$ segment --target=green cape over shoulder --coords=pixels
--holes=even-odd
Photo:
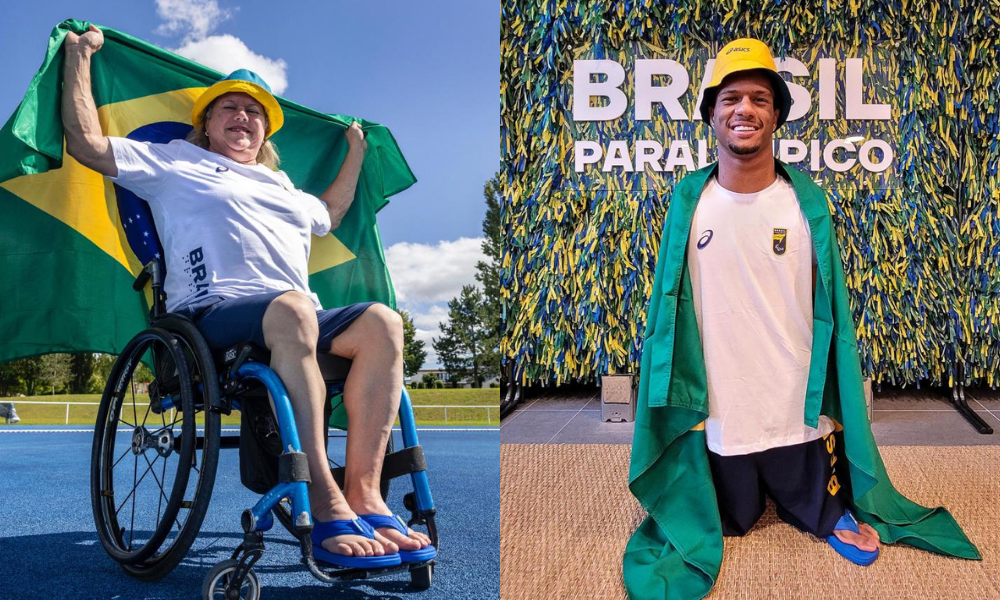
[[[722,531],[703,427],[698,427],[708,416],[706,373],[685,253],[692,220],[703,187],[715,168],[714,164],[684,177],[673,193],[662,238],[649,308],[641,365],[637,411],[628,487],[649,514],[627,544],[623,562],[625,586],[630,599],[700,599],[709,593],[720,571],[723,545]],[[834,227],[824,192],[806,176],[776,161],[777,173],[791,182],[809,224],[818,263],[814,305],[814,336],[803,422],[815,428],[822,413],[843,426],[844,452],[849,465],[849,489],[858,518],[874,527],[885,544],[899,542],[934,552],[967,559],[982,558],[950,514],[943,508],[927,509],[903,497],[890,482],[873,438],[866,408],[856,334]]]

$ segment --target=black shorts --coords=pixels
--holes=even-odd
[[[285,292],[274,292],[232,299],[225,299],[219,296],[209,296],[174,311],[191,319],[202,333],[213,352],[219,352],[240,343],[250,342],[266,349],[262,326],[264,314],[271,302]],[[338,308],[317,311],[319,326],[318,352],[328,353],[334,337],[342,332],[374,302],[365,302]]]
[[[832,433],[817,440],[745,455],[721,456],[709,451],[709,460],[716,490],[724,536],[742,536],[750,530],[764,512],[768,495],[775,503],[779,518],[801,530],[820,537],[827,537],[847,507],[847,468],[838,451],[843,442],[841,433]]]

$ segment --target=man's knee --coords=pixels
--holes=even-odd
[[[300,292],[294,291],[289,291],[275,298],[268,307],[265,313],[263,321],[263,330],[266,344],[270,350],[279,345],[294,344],[315,351],[318,335],[318,324],[315,306],[310,297]]]
[[[395,348],[402,350],[404,336],[402,318],[398,313],[384,304],[376,303],[369,307],[363,314],[367,331],[369,335],[388,342]]]

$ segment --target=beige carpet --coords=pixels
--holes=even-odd
[[[983,562],[946,558],[904,546],[883,546],[880,558],[870,568],[855,566],[839,556],[823,540],[801,533],[777,519],[772,506],[757,525],[745,538],[725,538],[723,567],[710,599],[804,599],[809,598],[924,599],[1000,599],[1000,447],[882,447],[881,451],[890,476],[902,494],[926,506],[946,505],[981,552]],[[626,488],[630,447],[621,445],[505,445],[501,445],[501,582],[503,599],[625,599],[620,560],[628,538],[646,515]]]

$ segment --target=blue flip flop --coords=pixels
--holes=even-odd
[[[367,524],[375,529],[384,528],[392,528],[398,531],[404,536],[408,536],[408,529],[402,518],[397,515],[363,514],[358,517]],[[429,545],[419,550],[409,551],[401,549],[398,552],[399,556],[403,563],[411,563],[428,561],[436,557],[436,549],[433,545]]]
[[[871,565],[879,555],[879,550],[871,551],[865,551],[861,550],[855,546],[842,542],[835,534],[831,534],[826,538],[829,544],[842,556],[854,563],[863,566]],[[859,526],[856,519],[849,509],[847,510],[834,527],[834,530],[847,530],[855,533],[859,533]]]
[[[313,554],[316,559],[334,566],[344,568],[380,568],[400,565],[402,561],[400,555],[395,553],[378,556],[349,556],[333,553],[322,548],[321,543],[326,539],[342,535],[357,535],[374,540],[375,536],[373,527],[360,519],[342,519],[325,522],[315,521],[311,536],[313,547]]]

